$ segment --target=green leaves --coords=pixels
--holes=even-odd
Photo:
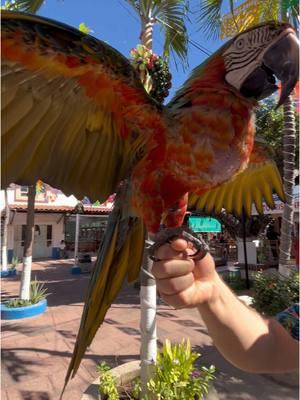
[[[47,293],[47,288],[45,288],[43,283],[39,283],[36,279],[30,283],[30,300],[24,300],[17,298],[11,300],[6,303],[5,305],[10,308],[21,307],[29,306],[37,303],[45,299],[50,293]]]
[[[100,363],[102,364],[97,365],[96,369],[100,376],[99,381],[99,389],[101,393],[101,394],[105,396],[105,398],[112,400],[119,400],[119,396],[116,384],[116,381],[114,377],[110,371],[111,368],[104,362]]]
[[[47,292],[47,287],[46,289],[44,283],[39,283],[36,279],[30,283],[30,300],[31,304],[35,304],[42,300],[43,300],[50,294],[48,293]]]
[[[187,1],[179,0],[154,0],[153,16],[158,22],[164,34],[165,38],[163,55],[165,58],[169,58],[171,53],[177,56],[183,64],[184,68],[188,66],[187,58],[188,44],[188,35],[186,27],[188,16],[187,16],[189,9]]]
[[[197,19],[196,19],[199,24],[199,29],[205,33],[206,37],[215,39],[220,36],[222,14],[221,11],[223,0],[203,0],[200,2],[200,6],[197,12]]]
[[[284,123],[283,114],[283,107],[276,109],[277,100],[274,96],[267,99],[260,103],[256,111],[256,136],[261,137],[266,141],[272,150],[272,157],[276,163],[281,175],[283,176],[283,127]],[[297,140],[299,140],[299,120],[300,119],[296,118],[296,130]],[[297,145],[296,150],[296,165],[299,161],[299,148]]]
[[[254,286],[253,305],[259,312],[262,312],[268,315],[275,315],[298,301],[299,297],[299,273],[293,273],[287,278],[282,277],[278,274],[268,274],[261,272],[256,274]]]
[[[186,23],[188,19],[189,3],[187,0],[126,0],[129,5],[131,5],[142,21],[148,21],[152,18],[153,23],[158,24],[163,32],[165,38],[164,43],[163,57],[169,59],[171,54],[179,59],[182,64],[183,64],[184,68],[188,66],[187,56],[188,48],[188,36],[186,27]]]
[[[205,367],[195,368],[195,361],[199,358],[200,354],[193,352],[189,341],[184,340],[180,343],[172,345],[169,340],[166,340],[161,352],[158,353],[153,377],[148,383],[148,390],[155,395],[161,400],[182,400],[198,398],[202,399],[204,394],[208,393],[209,384],[214,378],[215,368],[212,366],[208,368]]]
[[[83,22],[79,24],[79,30],[84,33],[87,34],[88,34],[94,31],[88,27],[88,26]]]
[[[10,3],[8,5],[10,10],[15,10],[22,11],[30,13],[35,13],[40,9],[44,2],[44,0],[10,0],[12,1],[8,1],[4,4]]]

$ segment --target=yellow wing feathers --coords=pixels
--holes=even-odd
[[[2,105],[2,186],[7,186],[11,183],[30,184],[40,179],[62,190],[67,194],[73,194],[80,198],[86,195],[93,199],[104,200],[115,191],[119,182],[126,177],[152,134],[147,129],[147,122],[159,114],[156,105],[147,94],[129,61],[119,53],[103,42],[83,34],[74,29],[50,20],[23,14],[2,12]]]
[[[270,208],[274,208],[274,203],[272,193],[276,192],[280,199],[284,201],[285,198],[283,190],[281,178],[279,172],[275,163],[271,160],[267,160],[259,163],[250,163],[247,169],[233,178],[233,179],[206,193],[201,196],[192,193],[189,198],[189,207],[192,209],[197,209],[205,211],[207,213],[213,212],[218,213],[224,208],[229,213],[233,213],[240,216],[243,209],[247,216],[251,216],[252,203],[260,214],[263,212],[263,202],[265,201]]]

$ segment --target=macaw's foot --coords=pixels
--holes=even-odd
[[[183,226],[175,228],[167,228],[163,229],[152,238],[154,243],[149,249],[149,257],[154,261],[160,261],[155,255],[156,250],[163,245],[170,242],[176,238],[180,238],[184,239],[188,242],[191,243],[196,250],[194,254],[190,255],[191,258],[195,258],[200,259],[204,257],[207,253],[209,251],[209,247],[200,234],[195,234],[191,229],[186,226]]]

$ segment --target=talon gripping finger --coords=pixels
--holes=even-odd
[[[175,228],[167,228],[160,231],[154,238],[154,243],[149,249],[149,256],[154,262],[161,261],[154,255],[158,248],[167,243],[169,243],[176,238],[180,238],[184,239],[193,244],[197,251],[193,254],[188,257],[194,258],[196,257],[200,259],[206,255],[209,250],[209,246],[207,244],[201,236],[197,236],[191,229],[186,226]]]

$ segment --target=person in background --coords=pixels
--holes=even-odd
[[[277,373],[297,371],[299,367],[299,349],[298,345],[299,335],[299,307],[294,307],[291,312],[287,311],[281,318],[291,324],[291,317],[294,325],[293,336],[276,319],[263,317],[254,310],[242,303],[224,282],[216,272],[214,260],[209,253],[201,253],[194,257],[190,257],[196,252],[192,244],[181,238],[178,238],[161,246],[156,252],[152,272],[156,280],[158,289],[163,300],[175,308],[197,308],[207,327],[209,333],[213,340],[215,345],[225,358],[235,366],[246,371],[256,373]]]
[[[280,235],[276,232],[273,224],[270,224],[268,228],[267,229],[266,236],[269,241],[270,241],[270,245],[272,253],[274,260],[278,261],[278,243],[279,237]]]
[[[299,234],[299,227],[297,227],[295,231],[295,233],[293,237],[292,243],[292,247],[293,255],[295,258],[296,267],[299,272],[299,243],[300,239]]]
[[[66,245],[64,240],[61,240],[60,245],[60,258],[66,258]]]

